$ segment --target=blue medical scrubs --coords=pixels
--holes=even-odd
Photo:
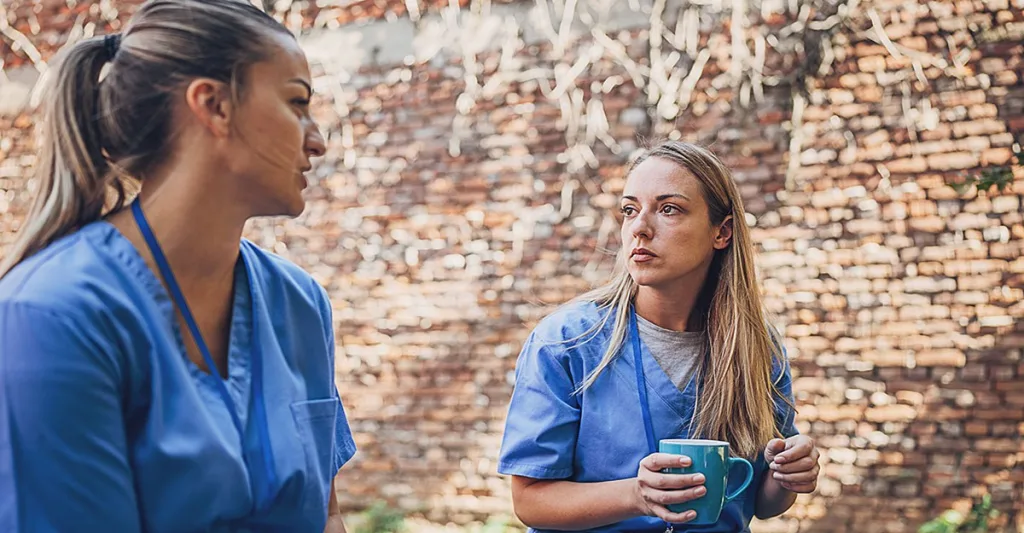
[[[565,480],[576,482],[601,482],[636,477],[639,463],[649,452],[639,397],[631,342],[627,341],[619,354],[593,385],[580,394],[572,394],[600,363],[613,329],[613,321],[580,341],[572,341],[591,330],[605,312],[592,303],[575,303],[563,307],[541,321],[528,338],[517,361],[515,386],[508,412],[498,469],[499,473],[538,479]],[[641,343],[644,376],[655,439],[676,438],[697,438],[688,430],[698,392],[694,379],[682,392],[668,377],[646,347]],[[724,507],[718,523],[710,526],[676,525],[675,532],[749,532],[748,525],[754,514],[755,498],[767,469],[762,453],[753,463],[755,474],[748,488]],[[588,531],[664,533],[667,525],[656,517],[639,517]],[[781,397],[775,400],[776,424],[784,436],[795,436],[794,412]],[[787,362],[773,369],[773,378],[780,393],[792,401],[790,370]],[[547,530],[530,529],[539,533]]]
[[[203,372],[186,357],[170,297],[132,244],[107,222],[96,222],[53,244],[10,271],[0,282],[0,531],[11,532],[161,533],[270,531],[323,532],[334,476],[356,451],[334,381],[334,343],[330,306],[324,290],[299,268],[243,240],[236,271],[226,386],[238,410],[244,436],[239,435],[213,375]],[[259,431],[252,384],[252,358],[261,357],[266,432]],[[272,458],[265,462],[261,434],[271,442]]]

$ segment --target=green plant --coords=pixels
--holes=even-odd
[[[978,174],[967,174],[962,181],[954,182],[949,182],[948,185],[956,190],[959,194],[963,194],[968,191],[971,187],[976,187],[980,191],[989,191],[992,187],[996,187],[999,192],[1003,192],[1010,187],[1014,179],[1013,169],[1012,166],[999,166],[984,169]],[[1015,165],[1024,166],[1024,152],[1018,144],[1014,144],[1014,149]]]
[[[362,512],[355,516],[350,529],[354,533],[398,533],[404,530],[405,517],[401,511],[392,508],[383,502],[377,502]]]
[[[918,529],[918,533],[989,533],[989,522],[998,516],[999,512],[992,507],[990,496],[986,494],[979,501],[975,501],[967,515],[955,510],[947,510],[938,517],[924,524]]]
[[[479,533],[505,533],[508,527],[509,521],[507,517],[495,517],[489,519],[483,526]]]

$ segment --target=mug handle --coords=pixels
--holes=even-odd
[[[749,485],[751,483],[753,476],[753,468],[750,462],[742,458],[736,458],[730,457],[728,460],[728,465],[730,474],[734,466],[741,464],[745,466],[746,476],[742,484],[736,489],[730,493],[726,493],[725,500],[727,502],[731,501],[741,494]]]

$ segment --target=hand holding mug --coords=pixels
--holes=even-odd
[[[667,505],[667,510],[673,513],[692,516],[688,523],[698,525],[711,525],[717,523],[725,505],[732,501],[744,492],[752,481],[754,472],[751,463],[745,459],[731,456],[729,443],[724,441],[697,439],[661,439],[659,443],[659,451],[677,456],[685,456],[690,464],[682,467],[676,466],[666,469],[664,473],[686,478],[697,474],[701,475],[703,492],[700,497]]]
[[[796,435],[785,439],[773,439],[765,446],[764,457],[771,470],[771,475],[783,488],[796,493],[810,493],[815,490],[819,471],[818,462],[820,455],[811,438],[804,435]]]
[[[668,505],[683,503],[699,498],[707,493],[703,484],[705,480],[703,474],[691,474],[683,475],[661,473],[663,469],[688,467],[693,463],[689,457],[663,453],[651,453],[640,462],[637,476],[634,495],[638,509],[644,516],[655,516],[669,523],[684,523],[696,517],[693,511],[674,513],[667,508]]]

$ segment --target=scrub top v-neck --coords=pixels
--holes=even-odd
[[[170,295],[130,242],[108,223],[98,222],[56,242],[16,267],[0,283],[0,492],[14,497],[0,499],[0,531],[164,532],[271,531],[322,532],[334,476],[356,451],[334,381],[334,339],[327,293],[299,268],[243,240],[236,271],[225,385],[243,433],[238,432],[216,376],[203,371],[186,358]],[[265,430],[260,431],[253,393],[253,357],[260,357]],[[262,442],[269,442],[273,459],[267,460]]]

